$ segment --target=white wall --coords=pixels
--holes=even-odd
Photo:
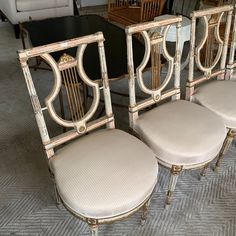
[[[91,6],[99,5],[103,5],[107,4],[107,0],[81,0],[81,5],[82,7]]]

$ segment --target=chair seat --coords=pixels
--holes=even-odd
[[[114,130],[102,130],[92,133],[77,140],[56,152],[55,156],[50,159],[50,166],[55,176],[55,179],[59,193],[65,205],[76,214],[91,218],[101,219],[117,216],[133,210],[147,199],[153,191],[157,180],[158,168],[157,161],[152,151],[138,139],[120,130],[112,129]]]
[[[143,140],[155,153],[161,163],[168,166],[173,165],[183,165],[187,170],[188,166],[201,164],[211,160],[218,154],[225,138],[226,134],[226,129],[224,123],[219,117],[209,110],[198,105],[184,100],[178,100],[180,101],[169,102],[143,114],[139,118],[135,126],[135,130]]]
[[[194,102],[195,102],[205,107],[206,107],[219,115],[223,120],[226,126],[230,128],[236,128],[236,82],[234,81],[225,80],[223,81],[213,81],[198,88],[193,96]]]

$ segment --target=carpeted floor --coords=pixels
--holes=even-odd
[[[0,117],[0,151],[1,155],[0,164],[0,236],[11,235],[43,235],[54,236],[91,235],[87,225],[70,214],[64,208],[58,209],[55,204],[53,185],[48,173],[46,160],[27,90],[17,57],[16,51],[21,48],[21,41],[14,38],[13,30],[9,23],[4,22],[0,24],[0,104],[1,108]],[[168,210],[163,209],[168,180],[168,171],[161,167],[157,186],[152,199],[148,219],[142,228],[139,223],[140,219],[140,212],[125,220],[100,227],[100,235],[108,236],[112,235],[117,236],[146,236],[183,235],[190,236],[199,235],[236,236],[236,149],[233,145],[227,154],[218,175],[209,169],[206,177],[199,181],[198,177],[199,171],[186,171],[180,176],[175,192],[173,204]],[[34,72],[35,82],[42,96],[47,92],[51,84],[51,80],[47,71],[38,70]],[[115,107],[116,123],[119,128],[127,130],[128,126],[127,110]],[[112,85],[114,89],[125,89],[126,82]],[[52,132],[56,132],[59,128],[52,125]],[[113,96],[114,100],[119,99]],[[126,100],[121,101],[127,104]]]

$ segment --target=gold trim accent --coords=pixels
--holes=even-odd
[[[64,53],[59,59],[58,61],[58,65],[64,64],[70,62],[75,61],[75,58],[68,54]]]
[[[183,166],[179,166],[173,165],[171,169],[171,174],[175,175],[179,175],[182,170],[183,170]]]

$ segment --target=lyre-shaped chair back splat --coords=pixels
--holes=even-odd
[[[233,10],[233,6],[229,5],[212,8],[206,10],[202,10],[196,11],[191,14],[191,35],[190,54],[189,71],[186,94],[186,98],[191,100],[194,90],[194,86],[196,86],[203,82],[208,80],[212,78],[218,77],[218,79],[224,79],[225,73],[226,59],[228,47],[228,43],[231,24],[232,14]],[[222,39],[220,36],[220,26],[223,20],[225,25],[224,37]],[[206,45],[206,50],[205,59],[204,63],[201,59],[202,50],[204,49],[204,45]],[[198,45],[196,42],[196,36],[203,35],[200,39]],[[197,23],[203,22],[202,27],[203,25],[204,29],[197,27]],[[198,73],[195,73],[196,69],[198,70]],[[197,31],[201,29],[201,33]]]
[[[127,53],[128,57],[129,79],[130,101],[130,124],[132,128],[138,116],[138,112],[143,109],[170,97],[175,100],[180,98],[180,57],[181,59],[180,50],[180,30],[182,18],[173,16],[168,19],[157,21],[149,22],[137,25],[129,26],[126,28],[127,38]],[[140,33],[144,41],[145,47],[145,54],[142,62],[134,72],[134,68],[132,38],[132,34]],[[166,46],[166,36],[171,24],[176,24],[177,33],[176,48],[176,53],[173,57],[169,53]],[[146,94],[150,97],[142,101],[136,102],[135,81],[137,81],[141,90]],[[144,77],[144,73],[149,61],[151,61],[151,88],[147,87]],[[161,78],[161,54],[167,60],[167,68],[168,70],[165,78]],[[174,79],[173,86],[170,86],[170,81]],[[168,90],[166,89],[168,85]]]
[[[107,72],[103,42],[104,39],[102,33],[98,33],[94,35],[70,40],[65,42],[53,44],[23,51],[19,53],[21,63],[26,79],[31,98],[34,105],[35,112],[45,147],[48,150],[67,141],[92,130],[98,127],[107,124],[110,128],[114,127],[108,81]],[[34,87],[27,61],[29,58],[40,56],[52,69],[54,76],[54,84],[52,90],[45,100],[46,108],[42,109]],[[98,45],[100,58],[102,87],[99,87],[99,83],[89,79],[84,70],[83,65],[83,55],[87,45],[91,43],[97,43]],[[47,109],[52,119],[61,126],[74,129],[66,133],[57,137],[50,139],[47,131],[45,122],[42,111]],[[65,87],[70,113],[69,120],[66,120],[65,117],[60,117],[57,113],[53,103],[64,85]],[[85,113],[82,102],[80,86],[83,82],[87,87],[91,87],[93,92],[93,100],[91,105],[87,112]],[[78,47],[76,58],[65,54],[64,54],[57,63],[49,53],[56,51],[64,50],[73,47]],[[100,91],[103,91],[104,95],[106,112],[105,116],[96,120],[90,121],[94,115],[98,107],[100,98]]]

